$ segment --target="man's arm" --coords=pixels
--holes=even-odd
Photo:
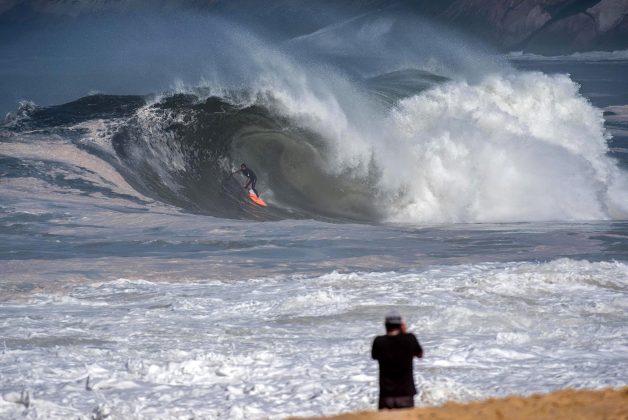
[[[240,169],[236,171],[232,173],[231,172],[231,176],[232,176],[240,172],[242,172],[242,169]]]
[[[415,343],[415,350],[414,355],[418,358],[422,358],[423,356],[423,351],[422,347],[414,335],[411,335],[414,337]]]

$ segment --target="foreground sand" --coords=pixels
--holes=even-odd
[[[448,403],[440,407],[424,408],[418,408],[411,410],[381,411],[363,412],[346,414],[328,418],[338,420],[395,420],[399,419],[462,420],[522,419],[549,420],[559,419],[568,420],[603,420],[628,420],[628,386],[622,389],[595,391],[564,390],[545,395],[535,395],[528,397],[511,397],[500,399],[494,399],[466,404]]]

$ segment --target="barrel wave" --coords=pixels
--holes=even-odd
[[[42,136],[52,136],[103,161],[116,170],[137,193],[191,212],[221,217],[266,220],[301,218],[355,222],[452,223],[614,219],[628,216],[628,177],[609,153],[602,112],[580,95],[578,85],[567,76],[514,70],[506,61],[473,48],[451,35],[433,34],[443,29],[418,30],[398,16],[378,14],[355,19],[279,43],[265,40],[221,20],[215,26],[230,45],[220,51],[221,70],[215,65],[199,83],[175,83],[171,89],[147,95],[90,95],[63,105],[42,107],[26,102],[4,120],[3,141],[27,147],[38,143]],[[243,162],[256,171],[261,195],[270,205],[266,210],[248,203],[241,187],[244,180],[230,174]],[[413,39],[431,37],[440,41],[428,49]],[[406,39],[407,43],[390,47],[388,39]],[[343,37],[343,50],[339,52],[336,37]],[[106,185],[109,173],[100,175]]]

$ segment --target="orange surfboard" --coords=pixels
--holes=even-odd
[[[263,207],[266,207],[267,205],[262,199],[257,196],[253,190],[249,190],[249,198],[256,204]]]

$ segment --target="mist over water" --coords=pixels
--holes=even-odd
[[[209,205],[233,194],[227,172],[247,160],[260,174],[260,180],[275,209],[263,218],[316,217],[413,223],[563,220],[590,220],[626,217],[626,177],[606,155],[608,138],[600,111],[592,107],[569,78],[515,70],[507,62],[465,38],[419,18],[411,19],[393,8],[347,18],[307,34],[286,38],[280,30],[260,36],[221,15],[194,14],[189,10],[175,10],[171,15],[112,12],[76,18],[50,36],[50,57],[69,59],[55,69],[59,73],[77,72],[91,78],[90,86],[108,93],[147,93],[167,79],[173,89],[144,99],[146,103],[121,123],[122,129],[110,137],[116,153],[106,159],[122,165],[121,172],[144,194],[191,210],[222,216],[250,217],[236,210],[237,202]],[[44,47],[27,38],[8,47],[34,52]],[[81,121],[96,120],[104,115],[79,110]],[[61,85],[79,87],[87,81],[69,77]],[[44,124],[64,124],[61,109]],[[208,178],[218,187],[205,192]],[[116,89],[106,85],[115,78],[120,85]],[[239,121],[243,111],[251,115]],[[81,57],[79,66],[72,57]]]

